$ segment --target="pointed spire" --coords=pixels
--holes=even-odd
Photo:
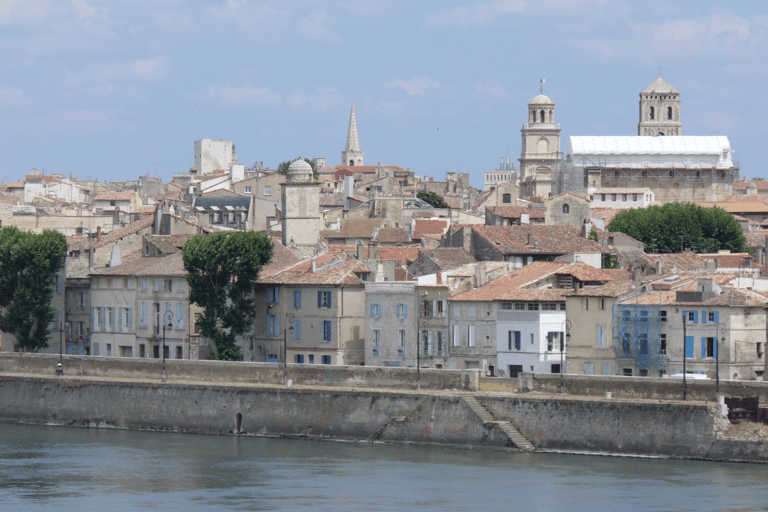
[[[352,103],[348,130],[345,151],[360,151],[355,111],[354,107],[354,103]]]

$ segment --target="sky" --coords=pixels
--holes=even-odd
[[[21,180],[31,168],[103,181],[131,180],[148,173],[167,181],[173,173],[185,173],[193,164],[195,139],[233,140],[239,162],[249,167],[258,161],[271,168],[296,157],[325,157],[327,165],[338,165],[344,148],[351,104],[355,105],[360,142],[367,164],[392,164],[441,179],[447,171],[469,172],[474,186],[482,187],[482,172],[498,167],[500,157],[520,158],[520,129],[527,118],[527,102],[539,93],[540,79],[545,78],[544,93],[555,101],[555,119],[562,127],[561,151],[565,152],[570,135],[637,135],[639,93],[661,75],[680,92],[683,135],[728,135],[743,177],[768,177],[760,155],[768,112],[768,2],[581,0],[399,1],[187,0],[0,0],[0,182]]]

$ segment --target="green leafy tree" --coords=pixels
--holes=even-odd
[[[2,324],[3,331],[13,333],[22,351],[35,351],[47,347],[50,331],[48,327],[55,317],[55,309],[51,305],[57,277],[56,276],[63,266],[67,250],[66,238],[60,233],[53,231],[45,231],[40,235],[23,232],[14,227],[7,227],[0,230],[0,305],[3,309]]]
[[[293,159],[288,161],[285,161],[280,163],[277,168],[277,172],[281,174],[287,174],[290,164],[293,163]],[[313,179],[318,179],[318,173],[315,167],[315,163],[306,157],[302,159],[311,166],[313,175]]]
[[[449,205],[445,201],[442,196],[430,191],[419,191],[417,194],[417,198],[422,200],[430,204],[435,208],[449,208]]]
[[[714,252],[725,249],[737,252],[744,250],[746,239],[738,222],[730,213],[718,208],[706,208],[693,204],[668,203],[661,206],[654,206],[644,209],[632,209],[618,213],[607,227],[609,231],[622,232],[642,242],[648,247],[655,247],[659,253],[678,253],[688,249],[698,252]]]
[[[272,255],[272,244],[268,237],[256,232],[235,232],[198,235],[187,241],[183,248],[183,262],[188,274],[187,278],[190,288],[190,301],[204,309],[198,321],[202,334],[214,342],[215,358],[222,360],[239,360],[241,352],[235,341],[236,337],[250,330],[255,320],[254,297],[254,284],[263,265],[268,263]]]

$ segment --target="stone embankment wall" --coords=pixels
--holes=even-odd
[[[270,363],[233,362],[166,359],[165,364],[166,381],[191,381],[276,384],[282,385],[286,379],[291,380],[293,384],[330,387],[417,389],[417,369],[403,368],[287,364],[287,379],[284,375],[284,366]],[[163,375],[163,361],[156,359],[74,356],[64,356],[63,361],[65,375],[133,379],[161,379]],[[420,388],[426,390],[452,390],[475,391],[479,389],[479,370],[448,370],[420,369]],[[0,358],[0,372],[42,375],[54,375],[59,355],[47,354],[1,353]]]
[[[682,400],[684,383],[682,378],[668,378],[567,375],[563,375],[564,394],[603,397],[607,391],[614,397],[649,399]],[[528,392],[560,393],[560,374],[521,373],[518,379],[481,379],[481,390],[493,384],[488,381],[494,381],[497,388],[505,383],[523,393]],[[768,382],[721,380],[719,384],[719,395],[731,397],[760,397],[760,404],[768,404]],[[711,379],[686,379],[686,400],[703,401],[716,401],[716,382]]]

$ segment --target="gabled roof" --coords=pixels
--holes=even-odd
[[[469,225],[473,230],[473,235],[483,238],[504,254],[542,254],[561,255],[573,253],[602,253],[606,251],[599,243],[582,237],[579,227],[569,226],[523,225],[519,226],[485,226]]]
[[[322,230],[320,234],[323,238],[331,240],[335,239],[358,238],[367,238],[372,239],[378,229],[384,225],[386,221],[383,219],[347,219],[342,221],[341,225],[339,230]]]
[[[402,228],[380,228],[374,240],[383,243],[410,243],[411,241],[409,230]]]
[[[94,197],[93,201],[133,201],[136,197],[136,192],[100,192]]]
[[[412,236],[413,240],[421,240],[423,234],[437,234],[441,235],[445,233],[450,224],[450,219],[439,219],[435,220],[427,219],[413,219],[413,232]]]
[[[705,263],[697,254],[690,252],[683,253],[663,254],[640,254],[640,260],[644,260],[647,264],[655,264],[660,261],[662,265],[662,273],[677,272],[684,272],[701,270],[705,269]]]
[[[414,261],[418,258],[419,250],[419,246],[410,246],[406,247],[378,247],[378,259],[381,261],[395,261],[401,264],[406,264],[408,260]],[[354,257],[357,253],[357,246],[351,245],[329,245],[328,249],[329,253],[338,253],[343,252]],[[364,246],[364,258],[368,259],[370,256],[370,246]]]
[[[677,90],[668,83],[660,75],[653,83],[643,90],[641,94],[680,94]]]
[[[178,234],[174,235],[144,235],[144,241],[153,245],[163,254],[171,254],[180,251],[185,243],[195,235],[189,234]]]
[[[364,281],[359,278],[357,274],[364,273],[370,273],[370,269],[363,263],[354,259],[350,259],[345,255],[327,253],[320,256],[301,261],[270,272],[266,267],[262,269],[258,282],[264,284],[318,285],[329,285],[364,286]],[[316,267],[313,271],[313,261]]]
[[[478,261],[473,257],[463,248],[431,248],[433,249],[419,248],[420,257],[421,255],[435,262],[443,270],[449,269],[472,263],[476,263]]]
[[[135,222],[108,234],[102,236],[99,242],[94,243],[94,248],[97,249],[106,245],[117,241],[127,236],[138,233],[143,230],[151,227],[154,222],[154,215],[148,215]],[[80,243],[80,239],[86,235],[76,235],[72,237],[68,237],[67,241],[70,247]],[[85,243],[85,249],[90,249],[90,243]]]
[[[129,276],[152,277],[158,276],[177,277],[187,276],[187,272],[184,268],[181,251],[171,255],[163,257],[140,257],[131,259],[118,266],[95,271],[90,275],[97,276],[111,275],[114,276]]]
[[[545,219],[546,210],[542,208],[532,208],[524,206],[517,207],[505,206],[489,206],[485,209],[499,217],[514,219],[520,219],[523,214],[528,214],[530,219]]]

